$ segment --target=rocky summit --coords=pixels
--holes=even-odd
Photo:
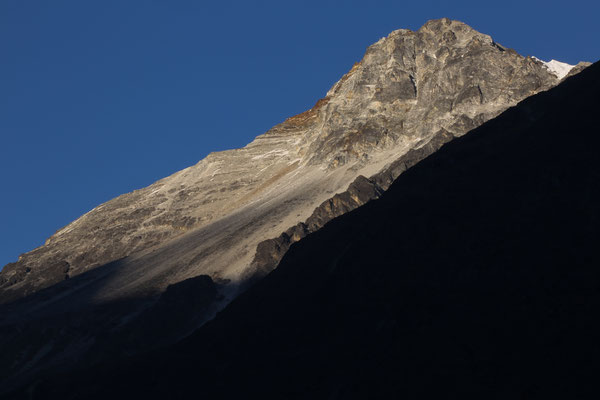
[[[0,319],[0,346],[13,349],[0,358],[0,373],[19,383],[47,368],[72,367],[77,362],[94,363],[111,351],[145,348],[123,332],[145,329],[149,309],[158,309],[167,317],[170,303],[181,313],[195,315],[179,331],[171,329],[155,343],[173,342],[204,322],[242,289],[274,268],[292,243],[321,228],[328,221],[380,196],[402,172],[431,154],[453,138],[461,136],[529,96],[557,85],[561,78],[539,59],[522,56],[458,21],[443,19],[429,21],[417,31],[398,29],[369,47],[363,57],[309,110],[274,127],[243,148],[210,154],[198,163],[142,189],[118,197],[100,205],[55,233],[43,246],[20,256],[18,262],[6,265],[0,273],[0,302],[4,303]],[[180,287],[187,293],[203,292],[189,309],[176,293]],[[160,325],[152,331],[160,337]]]

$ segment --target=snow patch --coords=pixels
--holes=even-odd
[[[555,75],[559,79],[563,79],[571,70],[575,66],[565,63],[552,59],[550,62],[546,62],[536,57],[532,57],[535,59],[543,63],[548,70]]]

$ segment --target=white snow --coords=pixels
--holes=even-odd
[[[555,73],[559,78],[560,79],[564,78],[571,70],[574,66],[575,65],[570,65],[566,63],[560,62],[556,60],[551,60],[550,62],[546,63],[547,67],[549,68],[551,72]]]
[[[551,61],[547,62],[544,61],[535,57],[532,57],[544,64],[548,70],[560,79],[564,78],[570,71],[574,66],[569,64],[565,63],[552,59]]]

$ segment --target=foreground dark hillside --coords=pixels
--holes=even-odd
[[[600,167],[598,153],[600,145],[600,66],[596,64],[556,88],[526,100],[485,125],[452,142],[399,177],[382,198],[336,219],[291,247],[278,268],[221,312],[216,319],[171,349],[44,381],[27,391],[36,399],[145,398],[328,398],[461,398],[473,396],[489,399],[598,398],[597,376],[600,369],[600,267],[599,253]]]

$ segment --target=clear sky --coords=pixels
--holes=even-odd
[[[597,1],[397,1],[222,1],[0,0],[0,267],[37,246],[58,229],[99,204],[118,195],[148,185],[161,178],[195,163],[212,151],[240,147],[282,120],[310,108],[363,54],[367,46],[397,28],[417,29],[429,19],[447,17],[460,20],[522,54],[574,63],[580,60],[597,61],[600,57],[600,7]]]

